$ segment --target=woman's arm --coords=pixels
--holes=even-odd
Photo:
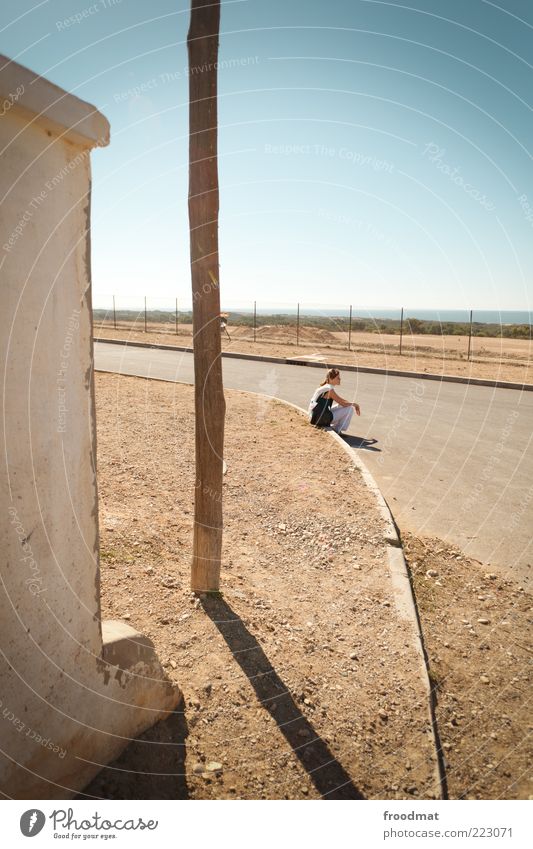
[[[357,414],[360,415],[360,408],[358,404],[354,402],[350,402],[344,399],[336,393],[334,389],[331,389],[327,396],[343,407],[351,407],[353,406]]]

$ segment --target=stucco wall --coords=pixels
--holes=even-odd
[[[65,798],[84,785],[102,764],[116,756],[129,740],[178,703],[179,691],[167,682],[149,644],[127,626],[107,639],[123,641],[130,668],[127,672],[106,663],[99,612],[98,518],[90,295],[90,149],[96,142],[33,113],[21,97],[0,120],[0,195],[3,199],[0,223],[0,344],[3,386],[2,449],[0,453],[0,475],[7,484],[0,496],[2,568],[0,594],[0,788],[10,796]],[[72,102],[72,122],[86,105],[64,93]],[[69,116],[68,103],[62,102],[61,119]],[[50,91],[42,89],[45,102]]]

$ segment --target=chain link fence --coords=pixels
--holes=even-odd
[[[421,310],[405,308],[376,309],[362,308],[352,305],[326,305],[301,302],[280,304],[261,300],[235,306],[225,305],[219,317],[224,345],[239,343],[247,345],[263,343],[274,348],[302,348],[301,355],[313,356],[326,351],[365,351],[410,356],[424,353],[466,360],[481,356],[530,362],[532,333],[531,314],[516,312],[503,313],[468,310]],[[95,337],[150,334],[185,346],[193,344],[192,299],[147,297],[110,296],[99,301],[103,305],[93,309]]]

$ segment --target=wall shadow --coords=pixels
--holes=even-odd
[[[189,799],[185,767],[186,753],[185,742],[188,735],[188,728],[184,712],[183,700],[176,710],[167,718],[159,722],[130,743],[118,759],[103,768],[93,780],[75,798],[80,800],[89,798],[112,799]]]
[[[318,791],[326,799],[364,799],[363,795],[353,783],[349,775],[298,707],[292,695],[273,667],[257,640],[247,629],[241,619],[221,597],[201,595],[201,603],[205,612],[217,627],[237,662],[247,677],[263,708],[269,712]]]

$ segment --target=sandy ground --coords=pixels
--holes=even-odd
[[[504,380],[525,383],[533,383],[533,352],[531,341],[487,338],[473,340],[473,354],[470,362],[466,360],[467,342],[463,337],[420,336],[404,337],[403,352],[400,357],[397,336],[357,333],[352,335],[352,351],[347,351],[347,334],[301,327],[300,344],[296,346],[295,327],[260,327],[255,343],[248,327],[229,327],[231,340],[222,335],[222,350],[282,357],[301,358],[371,367]],[[94,325],[94,335],[100,338],[122,338],[126,340],[185,346],[192,346],[192,329],[190,325],[180,325],[178,336],[173,325],[169,325],[164,333],[160,324],[148,324],[148,332],[144,333],[144,322],[139,322],[134,326]]]
[[[446,771],[450,798],[498,799],[532,798],[531,697],[531,622],[532,598],[520,585],[497,576],[486,567],[438,539],[420,539],[406,533],[402,534],[405,552],[411,570],[437,702],[436,715],[447,767]]]
[[[192,526],[193,458],[193,400],[191,387],[97,373],[98,454],[101,536],[102,604],[104,618],[126,618],[152,639],[167,671],[185,693],[185,711],[156,726],[131,745],[113,767],[104,769],[85,791],[85,795],[106,798],[422,798],[432,796],[433,753],[420,681],[405,629],[396,616],[381,534],[381,520],[359,474],[327,435],[309,427],[301,416],[274,402],[267,403],[239,392],[227,392],[226,459],[229,467],[224,486],[225,532],[222,580],[224,599],[202,602],[188,592]],[[440,542],[406,537],[436,693],[440,735],[452,798],[527,798],[527,649],[525,645],[531,598],[513,584],[487,576],[484,568]]]
[[[193,479],[193,388],[136,378],[97,374],[98,466],[101,518],[102,618],[124,618],[152,639],[170,677],[177,681],[185,694],[185,713],[144,736],[154,744],[134,743],[117,766],[136,771],[130,776],[106,768],[85,792],[95,796],[222,798],[429,798],[435,796],[435,755],[419,668],[407,625],[396,612],[386,558],[382,520],[358,470],[327,434],[311,428],[302,416],[277,402],[264,402],[243,393],[227,391],[226,473],[224,487],[225,530],[222,578],[223,599],[201,602],[189,593]],[[172,773],[170,777],[139,776],[137,770]],[[161,736],[183,746],[158,746]]]

